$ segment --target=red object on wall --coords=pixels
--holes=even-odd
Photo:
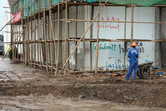
[[[12,20],[12,23],[16,23],[16,22],[20,21],[22,16],[21,15],[22,15],[21,11],[19,13],[17,13],[17,15],[16,14],[12,14],[12,18],[13,18]],[[16,16],[15,15],[16,15]],[[15,16],[15,17],[14,16]],[[14,18],[13,17],[14,17]]]

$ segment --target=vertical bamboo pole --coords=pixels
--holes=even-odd
[[[10,43],[11,47],[10,45],[12,51],[12,55],[14,55],[13,48],[13,25],[11,23],[11,45]],[[14,57],[15,56],[12,56],[12,60]]]
[[[60,24],[60,1],[58,0],[58,28],[57,26],[58,30],[58,49],[56,63],[56,70],[55,74],[57,75],[58,73],[59,61],[59,57],[60,53],[59,55],[60,51],[60,40],[59,42],[60,38],[60,28],[59,30],[60,26],[59,28]]]
[[[92,55],[92,42],[90,42],[90,70],[92,70],[92,58],[93,60]],[[94,38],[93,37],[93,24],[90,29],[90,39]],[[92,6],[91,13],[91,20],[93,20],[94,12],[94,6]]]
[[[64,60],[63,60],[65,64],[66,58],[67,45],[68,31],[68,0],[66,0],[65,14],[65,40],[64,53]],[[64,75],[66,72],[65,71],[67,70],[64,70]]]
[[[67,52],[68,55],[68,59],[70,55],[70,42],[68,40],[68,52],[67,50],[68,54]],[[67,62],[68,66],[68,70],[70,70],[70,63],[69,65],[70,60]],[[70,32],[69,26],[69,22],[68,25],[68,38],[69,40],[69,30]],[[69,19],[69,15],[70,14],[69,11],[69,9],[67,15],[68,13],[67,17],[68,16]],[[63,67],[64,67],[64,66],[63,65]]]
[[[78,49],[76,47],[75,58],[75,70],[77,70],[77,55]],[[78,35],[77,34],[77,20],[75,23],[75,36],[76,40]],[[76,6],[76,21],[78,18],[78,6]],[[75,43],[75,47],[77,44],[77,40]]]
[[[55,38],[56,40],[55,33],[55,22],[51,25],[53,25],[53,29],[52,27],[53,31],[52,30],[53,35],[54,45],[54,56],[55,54],[53,61],[54,59],[53,64],[56,64],[55,62],[56,62],[57,53],[56,52],[57,47],[56,49],[56,45]],[[56,17],[55,14],[53,14],[53,18],[55,21]]]
[[[32,68],[33,64],[33,42],[32,44],[33,38],[33,31],[32,33],[33,28],[32,30],[33,22],[32,17],[30,17],[31,25],[30,30],[31,36],[30,40],[31,38],[30,42],[31,41],[30,47],[31,45],[30,53],[30,57],[31,57],[30,61],[30,65]]]
[[[36,68],[36,16],[34,15],[34,68]],[[36,12],[35,2],[34,2],[34,13]],[[36,1],[36,0],[35,0]]]
[[[43,13],[44,27],[44,31],[45,45],[45,49],[46,59],[45,63],[46,61],[46,70],[48,73],[48,55],[47,46],[47,42],[46,29],[46,12],[45,1],[47,0],[44,0],[44,9]]]
[[[28,62],[27,55],[27,50],[28,52],[27,47],[27,39],[28,35],[27,37],[28,33],[27,35],[28,30],[27,26],[28,28],[27,23],[27,19],[25,19],[25,28],[26,32],[25,32],[24,45],[25,43],[24,48],[25,46],[24,50],[25,54],[24,55],[25,58],[24,59],[25,63],[24,61],[24,65],[27,65],[27,60]]]
[[[49,17],[50,21],[51,33],[51,75],[53,72],[53,35],[55,38],[53,31],[54,33],[53,28],[52,16],[52,12],[50,8],[49,10]],[[50,6],[51,8],[51,3],[48,3]],[[49,2],[50,2],[50,1],[49,0]]]
[[[41,23],[41,15],[40,11],[41,7],[40,4],[40,0],[38,2],[39,11],[38,14],[38,40],[42,39],[41,38],[41,31],[40,33],[41,27],[40,29]],[[41,59],[42,55],[42,48],[41,50],[42,46],[41,41],[39,44],[39,52],[40,60],[39,58],[40,62],[40,67],[42,70],[42,57]]]
[[[13,35],[14,39],[13,38],[14,42],[14,50],[13,48],[14,52],[13,55],[14,57],[14,61],[16,58],[16,45],[15,47],[16,37],[15,38],[16,34],[15,31],[16,33],[16,25],[13,25],[14,29],[12,30],[14,31]]]
[[[50,40],[51,40],[50,34],[51,36],[50,32],[51,34],[50,27],[50,22],[49,17],[51,16],[50,13],[47,17],[47,31],[48,37],[47,35],[49,41]],[[51,48],[51,43],[47,43],[48,45],[47,44],[48,51],[48,55],[49,59],[48,63],[50,66],[51,62],[51,50],[50,46]],[[48,1],[48,7],[49,5],[49,0]]]
[[[37,16],[38,14],[38,17],[36,19],[36,25],[37,25],[36,29],[37,27],[36,32],[37,30],[36,35],[36,40],[40,40],[39,37],[39,18],[38,20],[40,11],[39,5],[39,1],[36,2],[38,2],[38,6],[37,4],[35,5],[39,7],[38,8],[38,11],[37,8],[35,13],[38,12]],[[37,63],[39,66],[40,62],[39,60],[40,56],[40,52],[39,49],[40,51],[39,47],[39,43],[37,41],[36,45],[37,45],[36,51],[37,49],[37,55],[36,53],[37,59]]]
[[[28,56],[27,54],[28,58],[28,65],[30,65],[30,43],[29,42],[30,38],[29,34],[30,36],[29,31],[29,24],[30,26],[29,18],[30,20],[29,13],[29,5],[28,8],[28,17],[27,15],[28,19],[28,24],[27,22],[28,30],[28,47],[27,45],[28,49],[28,54],[27,52]]]
[[[132,5],[131,6],[132,10],[131,17],[131,44],[133,41],[133,27],[134,23],[133,25],[134,21],[134,11],[133,0],[132,1]]]
[[[31,42],[30,47],[31,45],[30,49],[31,47],[30,52],[30,57],[31,57],[30,61],[31,65],[30,63],[31,68],[33,65],[33,42],[32,44],[33,38],[33,34],[32,29],[33,31],[32,27],[33,29],[33,22],[32,18],[33,16],[31,16],[30,19],[30,23],[31,23],[30,27],[31,39],[30,37],[31,41],[30,39]],[[32,0],[31,2],[31,7],[30,5],[31,9],[30,15],[31,14],[32,15]]]
[[[17,28],[17,32],[18,32],[16,37],[17,41],[17,49],[16,58],[19,62],[19,46],[18,42],[19,44],[19,39],[21,35],[20,34],[20,25],[18,21],[17,25],[18,23]]]
[[[160,65],[160,69],[162,66],[162,44],[163,43],[159,42],[159,49],[160,47],[159,51],[160,55],[160,61],[159,59]],[[160,24],[160,32],[159,36],[160,38],[158,39],[162,40],[162,24]],[[162,22],[162,7],[160,7],[160,22]]]
[[[95,70],[95,74],[97,74],[98,68],[98,63],[99,49],[99,29],[100,21],[99,23],[100,18],[100,14],[99,12],[98,18],[98,22],[96,23],[98,23],[97,36],[97,40],[96,45],[97,43],[96,52],[96,61]],[[101,0],[100,0],[99,5],[99,10],[100,12],[101,4]]]
[[[127,7],[125,7],[125,20],[124,33],[124,40],[126,40],[126,26],[127,14]],[[124,42],[124,68],[125,70],[126,62],[126,47],[127,49],[126,44],[128,43]]]
[[[23,33],[22,36],[22,58],[21,56],[23,64],[24,62],[24,48],[25,50],[24,45],[24,41],[25,35],[24,31],[25,33],[24,28],[23,18],[22,17],[21,20],[22,32]],[[23,13],[22,16],[23,17]]]

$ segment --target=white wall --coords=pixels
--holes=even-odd
[[[11,33],[6,33],[8,32],[12,31],[11,30],[10,31],[11,27],[12,26],[8,25],[4,28],[4,35],[3,33],[4,37],[4,42],[8,42],[9,42],[11,41],[10,36],[11,38]],[[11,14],[9,13],[5,13],[4,20],[4,26],[11,18]],[[8,48],[10,45],[9,43],[8,44],[6,43],[4,44],[4,48],[5,54],[7,52]],[[5,10],[6,12],[10,12],[10,8],[6,8]],[[6,7],[9,7],[8,1]]]
[[[99,67],[105,69],[121,69],[125,66],[123,66],[124,48],[124,43],[122,42],[100,42],[99,47]],[[99,38],[106,39],[124,39],[124,28],[125,24],[123,23],[116,23],[105,22],[101,23],[100,22],[100,27]],[[134,39],[147,39],[152,40],[154,39],[155,31],[155,25],[153,24],[136,24],[135,22],[134,27]],[[100,20],[110,20],[121,21],[125,21],[125,7],[105,7],[102,12],[100,16]],[[142,63],[150,61],[154,61],[154,43],[140,42],[138,42],[138,48],[140,53],[139,60],[139,64]],[[136,7],[134,10],[134,21],[145,21],[154,22],[155,20],[155,8],[149,7]],[[92,55],[93,59],[92,64],[94,70],[95,67],[96,45],[94,42],[92,45]],[[127,27],[126,38],[129,39],[131,38],[131,24],[127,22]],[[97,22],[95,22],[93,26],[93,38],[97,38]],[[127,21],[131,21],[131,8],[127,8]],[[91,15],[90,14],[91,12],[91,8],[89,7],[88,15],[87,13],[85,15],[85,19],[91,19],[86,17]],[[98,7],[94,7],[94,17],[97,15],[98,11]],[[87,68],[90,66],[89,61],[87,61],[85,67]],[[86,58],[89,58],[89,51],[87,51],[86,54]],[[128,58],[126,58],[127,63],[126,64],[126,68],[129,65]],[[89,38],[90,33],[86,35],[86,38]],[[130,46],[129,42],[127,48],[129,51]],[[88,26],[86,22],[85,27],[85,31]],[[90,46],[85,47],[88,49],[89,47]],[[86,10],[85,12],[87,12],[87,9]]]

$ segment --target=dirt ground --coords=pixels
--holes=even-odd
[[[97,75],[89,74],[78,74],[77,76],[69,74],[68,76],[59,78],[54,78],[50,77],[50,74],[42,70],[38,69],[31,68],[22,64],[18,63],[13,63],[7,59],[0,60],[0,109],[2,111],[37,111],[72,111],[111,111],[157,111],[166,111],[166,76],[164,75],[161,77],[157,77],[148,80],[142,79],[131,80],[127,81],[122,78],[112,77],[111,74],[101,74]]]

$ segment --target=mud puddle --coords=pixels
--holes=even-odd
[[[92,100],[86,100],[78,98],[69,98],[55,97],[50,94],[49,95],[43,96],[35,96],[31,95],[29,96],[25,96],[9,97],[11,96],[0,97],[0,107],[1,111],[165,111],[166,109],[162,108],[152,108],[136,106],[130,106],[119,104],[115,104],[108,102]]]

